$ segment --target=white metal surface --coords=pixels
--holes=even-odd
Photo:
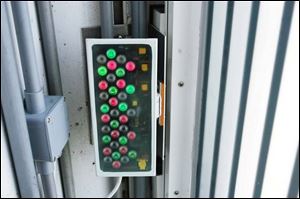
[[[167,122],[169,126],[167,127],[166,148],[166,164],[165,179],[166,183],[165,187],[166,197],[174,198],[191,197],[192,178],[192,174],[193,153],[193,141],[195,119],[194,119],[196,84],[199,56],[199,47],[200,43],[199,38],[200,34],[201,8],[202,2],[177,2],[168,2],[168,51],[167,70],[168,76],[167,89],[167,109],[171,112],[166,114]],[[178,85],[179,82],[183,82],[183,86]]]
[[[9,144],[7,138],[6,131],[4,125],[3,116],[1,112],[1,198],[17,198],[19,197],[17,183],[16,184],[15,174],[13,168],[13,163],[11,157],[11,153],[9,148]]]
[[[256,174],[263,131],[268,100],[275,57],[283,7],[283,2],[275,2],[271,4],[268,2],[261,2],[260,12],[259,12],[255,45],[254,50],[253,60],[248,95],[248,99],[245,118],[241,148],[241,149],[237,180],[235,197],[247,197],[252,196],[254,187]]]
[[[220,144],[220,150],[218,162],[218,168],[217,173],[215,197],[227,197],[228,195],[229,186],[231,174],[235,136],[238,118],[240,96],[241,92],[242,82],[243,76],[244,62],[246,55],[246,48],[247,44],[249,27],[251,7],[251,2],[236,2],[234,10],[232,28],[229,59],[228,66],[228,70],[226,90],[225,98],[224,103],[224,107],[221,139]],[[215,57],[210,57],[213,59]]]
[[[279,96],[271,141],[269,155],[267,161],[265,179],[264,177],[262,197],[268,198],[277,197],[286,197],[289,189],[288,185],[291,178],[298,146],[299,144],[299,2],[295,4],[293,19],[291,26],[290,36],[287,49],[281,86]]]
[[[154,176],[156,173],[156,120],[158,115],[159,117],[157,106],[157,98],[158,100],[157,90],[157,39],[87,39],[86,42],[87,57],[88,71],[89,80],[88,81],[89,85],[90,97],[90,103],[92,122],[92,126],[96,163],[96,170],[98,175],[101,176],[111,177],[118,176]],[[152,59],[151,74],[152,74],[151,81],[151,85],[152,107],[151,113],[152,117],[151,126],[152,131],[151,134],[151,170],[143,172],[142,171],[136,172],[105,172],[100,169],[99,150],[99,144],[97,126],[96,114],[94,84],[94,74],[93,61],[92,46],[98,44],[147,44],[151,46]]]
[[[205,122],[203,142],[203,155],[200,184],[200,197],[208,197],[209,195],[211,178],[213,157],[214,144],[215,134],[215,128],[217,115],[217,111],[220,81],[222,60],[223,52],[223,48],[225,29],[227,2],[215,2],[213,17],[212,27],[211,44],[209,67],[208,83],[207,94],[206,111],[205,116],[206,120]]]
[[[69,140],[73,173],[75,193],[75,197],[104,197],[112,188],[112,179],[95,176],[95,160],[94,147],[91,143],[90,130],[90,123],[88,101],[88,87],[84,41],[82,37],[81,28],[95,27],[100,25],[100,12],[99,2],[91,1],[81,1],[64,2],[52,1],[52,6],[54,26],[57,42],[59,62],[62,81],[63,92],[68,106],[71,135]]]

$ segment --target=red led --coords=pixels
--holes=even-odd
[[[128,148],[125,146],[123,146],[119,148],[119,152],[123,155],[124,155],[128,152]]]
[[[117,139],[120,135],[120,134],[117,130],[113,130],[111,133],[111,137],[115,139]]]
[[[125,88],[126,84],[125,80],[121,79],[120,79],[116,82],[116,86],[121,89],[124,88]]]
[[[101,118],[102,122],[106,123],[110,121],[110,116],[107,114],[105,114],[101,116]]]
[[[119,169],[121,166],[121,165],[120,161],[115,161],[112,163],[112,167],[115,169]]]
[[[117,67],[117,63],[113,60],[111,60],[107,62],[107,68],[110,70],[115,70]]]
[[[103,80],[99,82],[98,86],[100,90],[104,90],[107,89],[108,85],[109,84],[105,81]]]
[[[132,141],[136,138],[136,133],[132,131],[129,131],[127,135],[128,139]]]
[[[136,67],[134,62],[130,61],[126,63],[125,68],[129,71],[134,71]]]
[[[124,124],[128,122],[128,117],[125,115],[121,115],[119,118],[120,123]]]
[[[112,106],[117,106],[118,105],[118,101],[117,98],[113,97],[109,99],[109,104]]]
[[[106,156],[109,156],[112,152],[112,151],[109,147],[105,147],[103,150],[103,154]]]

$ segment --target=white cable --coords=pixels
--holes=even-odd
[[[105,197],[107,198],[111,198],[115,195],[118,190],[120,186],[122,181],[122,177],[119,177],[117,182],[115,186],[111,192]]]

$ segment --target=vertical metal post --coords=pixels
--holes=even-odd
[[[49,94],[54,95],[63,95],[63,92],[59,67],[57,47],[53,19],[51,8],[51,4],[50,1],[37,1],[37,8],[41,33],[41,36],[45,62],[45,64],[47,75],[48,86]],[[73,176],[72,172],[73,172],[71,160],[70,147],[68,142],[64,149],[61,157],[59,160],[62,177],[64,192],[65,197],[70,198],[75,197],[75,194]]]
[[[18,43],[21,60],[25,83],[25,94],[26,112],[31,114],[35,114],[39,113],[44,112],[46,108],[44,96],[43,91],[43,86],[39,79],[39,75],[37,69],[37,64],[35,52],[33,51],[34,47],[33,37],[31,29],[31,23],[29,15],[28,6],[28,2],[24,1],[16,1],[11,3],[13,12]],[[53,197],[57,197],[56,186],[54,180],[54,168],[47,165],[54,163],[50,162],[37,162],[37,166],[43,167],[44,171],[48,168],[47,175],[48,176],[44,176],[44,172],[41,172],[37,171],[40,173],[44,189],[44,196],[48,198]]]
[[[104,38],[113,38],[113,15],[112,11],[113,7],[112,1],[100,1],[100,7],[101,31],[101,37]]]
[[[1,104],[11,149],[16,175],[18,182],[21,197],[28,198],[39,198],[40,196],[38,185],[31,148],[24,110],[17,73],[16,63],[15,59],[12,39],[9,25],[7,11],[7,2],[1,2],[1,74]]]

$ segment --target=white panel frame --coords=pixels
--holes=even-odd
[[[158,115],[159,115],[157,107],[157,97],[158,99],[157,90],[157,39],[86,39],[87,62],[88,66],[89,85],[90,97],[90,102],[92,125],[92,129],[96,159],[96,171],[98,176],[112,177],[127,176],[155,176],[156,172],[156,135],[157,131],[156,120]],[[94,84],[94,75],[93,62],[92,45],[100,45],[102,44],[147,44],[151,46],[152,54],[152,64],[151,91],[152,100],[151,113],[152,117],[151,126],[152,130],[151,135],[151,170],[147,171],[131,172],[105,172],[100,169],[99,150],[99,142],[98,138],[96,114]]]

